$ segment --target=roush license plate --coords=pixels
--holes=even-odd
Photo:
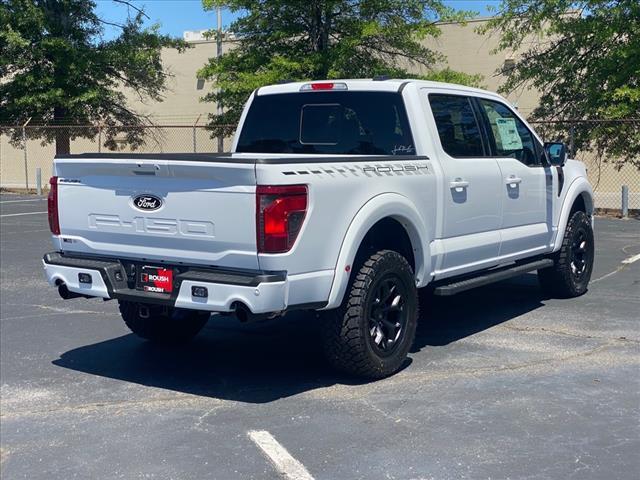
[[[161,267],[143,266],[140,271],[138,278],[138,289],[150,292],[163,293],[171,293],[173,289],[173,270]]]

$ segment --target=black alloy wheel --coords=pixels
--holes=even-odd
[[[390,356],[398,347],[404,334],[407,321],[407,312],[404,308],[407,294],[406,289],[403,284],[395,274],[389,274],[379,280],[373,290],[373,294],[370,298],[368,306],[369,338],[372,347],[379,356]]]
[[[588,236],[585,228],[581,226],[575,232],[571,243],[570,252],[570,265],[572,273],[577,280],[580,280],[587,270],[587,266],[589,258],[588,243]]]

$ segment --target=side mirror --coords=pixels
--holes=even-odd
[[[544,149],[548,159],[551,166],[558,166],[562,167],[566,163],[567,157],[567,147],[564,143],[558,142],[549,142],[544,144]]]

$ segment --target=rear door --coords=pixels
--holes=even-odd
[[[142,260],[242,268],[258,268],[256,248],[255,213],[255,168],[253,162],[239,163],[230,158],[226,162],[182,161],[167,159],[167,155],[160,159],[139,158],[122,154],[92,158],[56,158],[55,167],[59,185],[59,210],[61,230],[61,248],[66,251]]]
[[[552,228],[552,212],[553,202],[552,193],[553,179],[551,169],[545,165],[542,146],[520,118],[504,103],[489,99],[477,98],[479,108],[485,123],[493,154],[496,158],[501,173],[502,181],[500,187],[502,204],[501,241],[500,256],[514,256],[529,255],[545,251],[549,245]]]
[[[495,158],[491,158],[489,149],[481,132],[481,124],[471,98],[463,95],[447,93],[428,93],[427,97],[438,133],[440,165],[443,171],[444,192],[442,242],[444,256],[438,271],[439,278],[467,272],[481,267],[495,259],[499,255],[501,216],[501,174]]]

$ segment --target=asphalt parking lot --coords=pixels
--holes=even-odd
[[[589,293],[576,300],[545,299],[532,274],[448,298],[424,298],[418,337],[406,369],[386,380],[362,384],[329,371],[320,354],[315,316],[294,313],[282,319],[244,326],[231,318],[214,317],[191,345],[175,348],[153,346],[128,333],[114,302],[78,299],[63,301],[42,277],[41,256],[51,249],[46,217],[46,201],[6,194],[0,197],[1,270],[0,343],[1,408],[0,421],[2,479],[261,479],[282,477],[252,432],[265,430],[289,455],[290,479],[478,479],[483,478],[636,479],[640,468],[640,263],[627,260],[640,253],[640,220],[596,219],[596,261]]]

